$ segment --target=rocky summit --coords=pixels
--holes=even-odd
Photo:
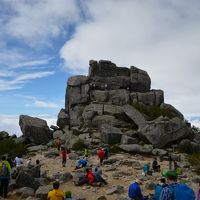
[[[70,77],[67,82],[65,98],[65,107],[59,112],[58,117],[57,124],[60,130],[56,130],[53,135],[66,139],[66,146],[72,146],[77,139],[82,139],[86,145],[98,142],[102,142],[108,144],[120,144],[119,147],[126,151],[139,151],[144,147],[140,144],[147,144],[150,149],[159,148],[163,148],[173,144],[178,144],[184,139],[190,140],[193,146],[198,145],[193,140],[194,136],[189,123],[185,121],[183,115],[173,106],[164,102],[164,92],[160,89],[151,89],[151,79],[147,72],[134,66],[129,67],[119,67],[110,61],[103,60],[97,61],[91,60],[89,63],[89,72],[88,76],[79,75]],[[141,147],[139,148],[134,149],[135,143]],[[186,142],[180,144],[186,144]]]
[[[82,141],[86,147],[90,147],[104,143],[105,144],[116,145],[123,150],[127,152],[132,152],[143,153],[145,144],[147,149],[144,153],[152,154],[157,149],[165,149],[173,145],[187,149],[189,146],[190,152],[200,152],[200,147],[199,136],[192,131],[191,126],[184,118],[183,114],[170,104],[165,103],[164,98],[164,92],[160,89],[151,89],[151,79],[147,72],[134,66],[126,67],[119,67],[110,61],[102,60],[99,61],[89,60],[89,72],[88,76],[80,75],[70,77],[67,82],[65,98],[65,108],[62,108],[58,114],[57,122],[57,126],[53,125],[49,128],[45,120],[25,115],[20,115],[19,124],[23,134],[21,138],[16,138],[17,142],[31,143],[36,145],[52,143],[52,139],[59,137],[62,141],[62,144],[67,148],[72,148]]]

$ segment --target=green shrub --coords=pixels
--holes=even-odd
[[[133,103],[132,106],[136,108],[136,109],[142,113],[143,113],[149,117],[149,120],[153,120],[159,117],[160,116],[164,116],[164,117],[166,116],[171,119],[171,118],[176,117],[177,117],[177,113],[174,112],[170,110],[165,108],[161,108],[158,106],[149,106],[142,104],[137,103]]]
[[[79,151],[80,149],[80,151],[85,149],[83,148],[86,148],[86,145],[85,145],[83,140],[79,139],[72,147],[73,150]]]
[[[198,175],[200,175],[200,153],[194,153],[196,154],[192,154],[188,155],[188,160],[195,169]]]
[[[109,152],[112,153],[117,153],[121,152],[121,148],[120,150],[119,146],[115,145],[111,146],[110,145]]]
[[[7,154],[5,153],[12,152],[13,156],[15,156],[19,154],[25,154],[27,147],[25,144],[18,143],[14,143],[16,142],[12,139],[14,138],[6,138],[8,139],[1,140],[0,143],[0,155]]]

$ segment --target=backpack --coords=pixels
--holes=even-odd
[[[7,177],[9,174],[9,170],[5,163],[1,163],[0,168],[0,176],[5,177]]]
[[[159,184],[157,184],[155,190],[154,198],[155,200],[159,200],[160,195],[163,188],[163,186]]]
[[[173,198],[171,199],[176,200],[195,200],[196,197],[194,192],[188,185],[184,184],[179,184],[174,188],[171,187],[173,191]]]

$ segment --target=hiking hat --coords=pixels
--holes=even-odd
[[[161,172],[162,176],[169,178],[177,178],[178,177],[178,173],[177,175],[176,171],[172,171],[168,170],[167,171],[163,171]]]

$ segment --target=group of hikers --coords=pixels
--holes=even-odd
[[[40,176],[40,168],[41,166],[39,160],[36,160],[36,165],[32,164],[32,160],[30,157],[28,160],[25,166],[22,158],[21,155],[17,155],[15,158],[15,159],[10,158],[6,158],[6,156],[2,156],[0,160],[0,197],[6,198],[8,193],[9,183],[11,179],[15,179],[21,170],[23,170],[23,167],[25,167],[33,172],[34,172],[34,176],[35,178],[39,178]],[[36,172],[38,173],[35,173]]]
[[[145,163],[143,169],[145,177],[147,175],[153,176],[152,175],[152,173],[156,172],[161,172],[161,173],[162,177],[160,179],[159,183],[156,185],[154,194],[151,197],[145,196],[142,193],[140,186],[143,182],[139,179],[136,179],[135,182],[131,183],[128,190],[128,194],[129,198],[136,200],[196,200],[194,199],[200,200],[200,188],[198,191],[196,196],[194,192],[187,184],[185,184],[177,182],[178,176],[182,174],[182,170],[180,166],[178,165],[177,161],[174,161],[174,169],[172,170],[161,171],[160,166],[159,164],[158,166],[157,158],[155,158],[152,163],[152,169],[150,166],[150,162]]]

